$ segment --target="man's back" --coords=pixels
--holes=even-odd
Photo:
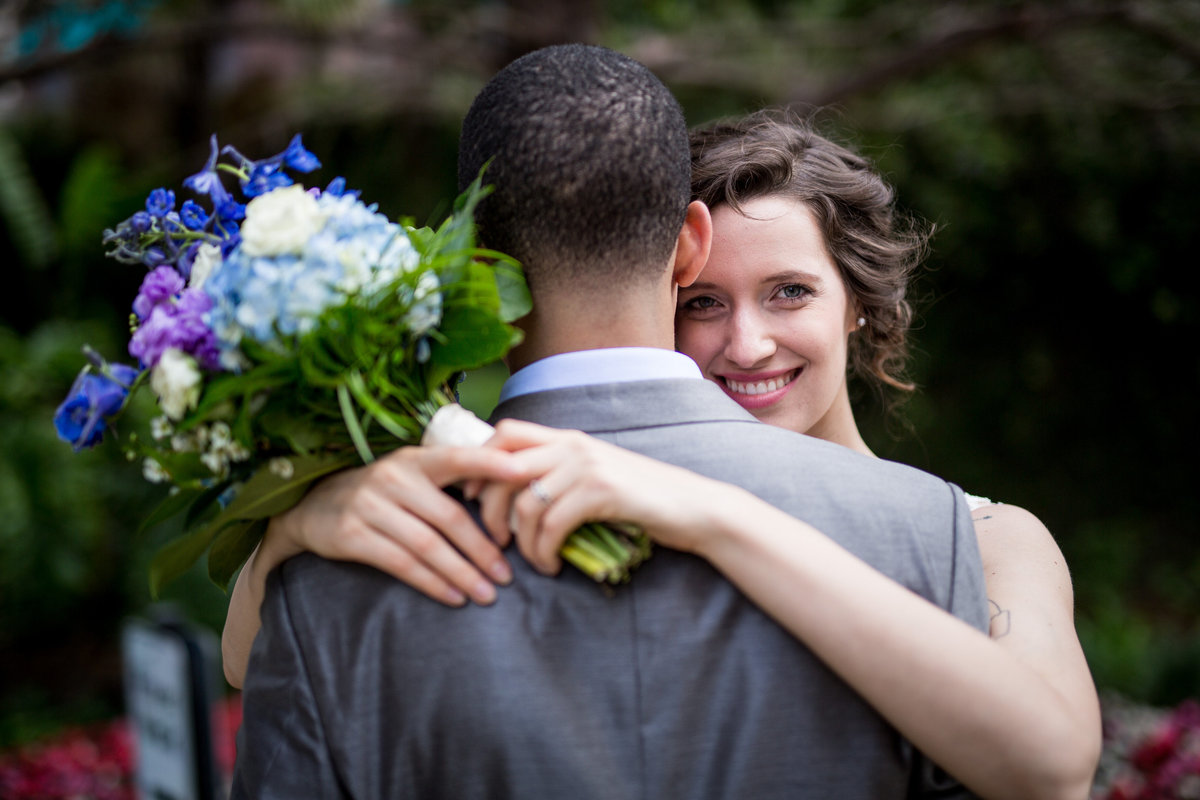
[[[272,583],[247,682],[246,725],[267,725],[274,738],[247,736],[260,750],[242,754],[246,781],[262,796],[678,798],[902,797],[924,784],[924,764],[888,725],[804,647],[749,602],[703,560],[661,548],[628,584],[608,592],[573,572],[548,580],[514,558],[516,578],[494,606],[447,609],[370,569],[305,556],[286,563]],[[932,476],[759,424],[727,400],[715,386],[698,381],[653,381],[577,388],[518,397],[498,409],[503,415],[587,430],[627,448],[742,486],[819,529],[902,584],[982,629],[986,625],[982,577],[969,518],[959,492]]]

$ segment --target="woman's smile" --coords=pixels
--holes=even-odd
[[[720,384],[729,396],[741,405],[749,410],[764,408],[778,402],[795,384],[796,379],[804,369],[796,368],[791,370],[767,373],[747,374],[739,374],[731,373],[720,375]]]

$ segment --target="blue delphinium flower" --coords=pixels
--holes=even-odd
[[[209,219],[209,216],[205,209],[194,201],[189,199],[183,205],[180,211],[180,219],[185,227],[194,231],[204,229]]]
[[[245,218],[245,205],[238,202],[231,196],[228,196],[217,203],[215,209],[218,219],[222,222],[241,220]],[[232,227],[236,231],[236,224]]]
[[[338,176],[331,181],[326,188],[324,193],[333,197],[340,197],[346,192],[346,181],[344,177]]]
[[[224,185],[220,172],[228,171],[237,176],[246,199],[255,197],[294,183],[286,170],[308,172],[320,167],[318,159],[303,147],[298,133],[284,151],[268,158],[256,160],[248,159],[232,147],[220,148],[215,134],[210,141],[210,156],[202,169],[184,180],[184,186],[211,201],[211,211],[194,200],[186,200],[179,211],[175,211],[176,197],[173,191],[163,188],[154,189],[146,199],[145,207],[115,227],[104,231],[103,243],[111,248],[106,254],[124,263],[139,263],[152,270],[162,265],[173,266],[186,276],[195,253],[194,245],[200,240],[218,245],[226,256],[240,244],[239,222],[245,218],[245,207]],[[217,164],[221,154],[231,154],[237,160],[235,165]]]
[[[294,180],[283,171],[284,167],[301,172],[310,172],[322,166],[316,156],[303,147],[300,134],[296,134],[284,151],[268,158],[256,160],[248,159],[234,148],[227,145],[221,152],[230,154],[239,159],[244,176],[241,180],[242,192],[248,197],[257,197],[274,189],[291,185]]]
[[[215,203],[228,195],[216,170],[216,166],[219,150],[217,137],[214,133],[210,139],[210,156],[204,167],[198,172],[190,176],[183,181],[183,185],[201,195],[209,195]]]
[[[141,255],[141,262],[151,269],[155,268],[167,261],[168,255],[161,247],[148,247]]]
[[[267,161],[261,161],[253,164],[247,178],[242,184],[243,193],[248,197],[256,197],[267,193],[275,189],[292,185],[294,181],[287,173],[282,170],[280,164]]]
[[[223,221],[244,219],[244,205],[238,202],[225,187],[217,168],[217,159],[220,152],[216,135],[211,136],[210,155],[203,169],[184,180],[183,185],[199,194],[209,196],[213,206],[213,212],[217,219],[217,232],[220,236],[228,229],[228,225],[222,225]],[[236,231],[235,225],[232,231]]]
[[[58,436],[63,440],[71,444],[75,451],[90,448],[101,440],[108,421],[121,410],[131,387],[138,374],[137,370],[126,365],[113,363],[107,366],[107,374],[92,371],[90,367],[80,373],[63,403],[57,409],[54,420]]]
[[[152,191],[149,195],[146,202],[146,210],[153,217],[159,218],[163,217],[173,210],[175,202],[175,196],[173,191],[163,188],[159,188]]]
[[[310,172],[321,167],[321,163],[314,154],[304,148],[301,142],[301,134],[295,134],[282,155],[283,162],[290,168],[302,172]]]

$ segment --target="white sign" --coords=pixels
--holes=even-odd
[[[135,740],[136,762],[136,785],[143,800],[208,800],[199,796],[194,716],[194,691],[188,646],[183,637],[174,631],[138,621],[126,623],[122,634],[126,700]]]

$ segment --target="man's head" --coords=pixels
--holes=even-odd
[[[490,160],[483,180],[496,188],[477,211],[481,243],[522,261],[536,298],[546,292],[606,286],[648,287],[666,272],[684,222],[689,200],[690,168],[687,128],[680,107],[668,89],[643,65],[614,51],[586,45],[561,45],[538,50],[511,63],[490,81],[476,98],[463,123],[458,168],[460,187],[465,187]]]

